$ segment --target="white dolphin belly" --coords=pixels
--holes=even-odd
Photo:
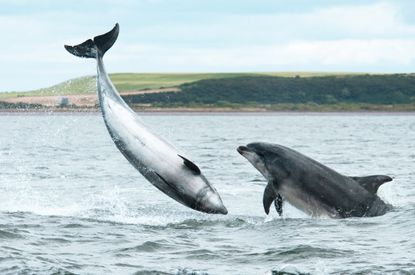
[[[339,217],[337,211],[333,208],[329,207],[321,202],[321,201],[317,199],[296,187],[295,185],[288,181],[283,181],[279,186],[278,191],[289,203],[298,209],[308,214],[313,217],[322,217],[335,218]]]
[[[136,115],[126,108],[110,98],[104,98],[103,107],[105,110],[104,118],[107,124],[112,130],[115,137],[123,141],[123,142],[126,147],[124,149],[132,152],[142,164],[144,166],[155,171],[159,171],[164,177],[173,177],[180,171],[183,161],[179,156],[179,152],[170,144],[152,132],[150,129],[140,122]]]

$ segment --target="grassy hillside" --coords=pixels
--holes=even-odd
[[[145,74],[133,73],[111,74],[110,77],[114,84],[120,92],[124,91],[135,90],[153,89],[175,87],[179,86],[185,83],[190,83],[202,80],[215,79],[222,79],[253,76],[269,76],[292,77],[296,76],[309,77],[335,75],[347,75],[344,73],[306,72],[269,72],[267,73],[173,73],[155,74],[149,73]]]
[[[91,93],[95,92],[96,88],[96,82],[95,77],[82,77],[69,80],[50,87],[31,91],[19,92],[4,92],[0,93],[0,100],[6,98],[20,97],[27,96],[44,96],[61,95],[80,94]]]
[[[173,92],[158,94],[132,95],[123,97],[130,103],[143,103],[156,104],[160,106],[180,106],[192,104],[202,104],[206,105],[213,104],[265,105],[270,104],[338,104],[342,103],[353,104],[375,104],[379,105],[394,104],[415,104],[415,76],[406,74],[397,74],[393,75],[360,75],[326,76],[306,78],[302,77],[246,76],[223,79],[207,79],[180,85],[181,92]]]
[[[384,75],[321,73],[302,73],[298,72],[284,73],[225,73],[191,74],[111,74],[110,78],[121,93],[128,91],[176,87],[180,89],[179,91],[166,91],[159,93],[133,94],[124,94],[123,98],[129,103],[138,108],[150,109],[155,108],[220,108],[230,110],[245,110],[250,109],[284,111],[288,110],[303,111],[358,111],[365,110],[388,111],[415,111],[415,74],[388,74]],[[0,100],[12,97],[23,97],[0,104],[0,109],[43,108],[44,97],[37,96],[87,94],[96,92],[95,77],[83,77],[75,79],[47,88],[23,93],[0,93]],[[74,102],[70,108],[76,108],[84,106]]]
[[[149,73],[128,73],[110,74],[111,80],[120,92],[134,90],[155,89],[165,87],[175,87],[185,83],[193,82],[206,79],[213,79],[230,78],[246,76],[256,76],[260,75],[279,76],[290,77],[298,75],[303,77],[307,77],[327,75],[335,75],[339,73],[304,72],[277,72],[275,73],[185,73],[169,74],[165,73],[161,74]],[[41,96],[62,95],[81,94],[94,93],[96,90],[96,82],[95,77],[90,76],[86,77],[82,77],[69,80],[51,87],[31,91],[21,92],[16,92],[0,93],[0,100],[3,98],[30,96]]]

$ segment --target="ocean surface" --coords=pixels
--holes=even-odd
[[[0,114],[0,274],[357,274],[415,274],[415,114],[270,114],[151,114],[142,116],[143,121],[161,135],[189,155],[219,192],[230,214],[224,216],[199,213],[183,206],[160,192],[148,182],[124,159],[111,140],[99,114]],[[347,175],[387,174],[395,179],[379,188],[380,197],[394,206],[392,211],[383,216],[370,218],[352,218],[340,220],[311,218],[289,205],[284,206],[282,219],[273,208],[269,216],[265,215],[262,205],[262,196],[266,181],[249,162],[237,153],[236,147],[254,141],[267,141],[291,147]]]

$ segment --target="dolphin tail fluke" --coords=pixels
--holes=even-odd
[[[94,39],[89,39],[82,43],[78,45],[72,46],[64,45],[65,49],[72,54],[79,57],[90,58],[97,58],[103,56],[107,50],[111,48],[117,39],[119,32],[119,25],[117,22],[112,30],[104,34],[94,37]]]

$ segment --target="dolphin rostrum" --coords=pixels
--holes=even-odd
[[[237,151],[243,156],[269,181],[265,189],[263,199],[263,205],[266,213],[269,213],[270,206],[274,202],[277,211],[281,216],[283,200],[287,201],[295,207],[314,217],[327,217],[336,218],[380,216],[384,214],[391,209],[391,205],[385,203],[376,195],[379,185],[393,180],[389,176],[379,175],[363,177],[351,177],[345,176],[302,154],[289,148],[279,145],[259,142],[238,147]]]
[[[199,168],[183,154],[178,152],[173,146],[155,134],[141,122],[139,117],[122,99],[106,73],[103,62],[104,53],[115,43],[119,33],[119,27],[118,22],[113,29],[107,33],[95,37],[75,46],[65,46],[66,50],[77,57],[93,58],[97,60],[97,87],[100,107],[108,131],[116,146],[132,165],[149,181],[156,187],[167,195],[179,202],[191,208],[202,212],[227,214],[227,210],[216,190],[212,187]]]

